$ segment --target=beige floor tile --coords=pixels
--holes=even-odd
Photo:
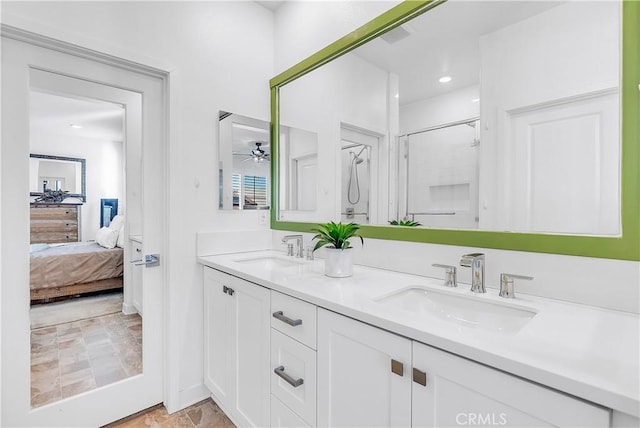
[[[57,335],[58,337],[59,342],[66,341],[72,339],[82,338],[83,333],[81,329],[76,327],[77,328],[73,328],[63,331],[59,331]]]
[[[110,315],[37,329],[31,332],[31,384],[32,406],[37,407],[46,404],[142,373],[142,347],[134,335],[141,324],[141,318],[137,314],[126,316],[119,314]],[[162,422],[155,421],[155,426]],[[169,417],[165,412],[165,419]]]
[[[31,365],[36,365],[48,362],[54,361],[58,361],[59,357],[59,352],[55,349],[51,351],[44,353],[31,353]]]
[[[60,375],[60,381],[61,387],[69,386],[69,385],[89,379],[94,379],[94,375],[91,368],[88,368],[80,370]]]
[[[58,349],[60,350],[77,347],[85,345],[84,341],[81,335],[80,337],[76,337],[69,339],[65,339],[64,341],[62,337],[58,337]]]
[[[59,366],[59,360],[57,359],[52,359],[52,360],[40,363],[34,364],[31,365],[31,373],[40,373],[49,371],[54,370],[58,370]]]
[[[68,365],[76,362],[89,360],[89,355],[85,347],[77,349],[77,352],[71,352],[71,350],[66,350],[70,352],[60,353],[59,358],[59,365]]]
[[[56,334],[54,333],[55,334],[37,335],[32,334],[31,337],[31,344],[33,345],[46,346],[56,345],[58,343],[58,339]]]
[[[60,389],[38,394],[32,394],[31,405],[33,407],[37,407],[57,401],[59,401],[62,397]]]
[[[110,355],[115,355],[116,353],[115,349],[112,343],[110,342],[102,343],[88,344],[87,349],[90,358],[94,358],[99,357]]]
[[[73,323],[64,323],[56,326],[57,328],[57,332],[58,336],[60,336],[68,334],[72,334],[78,332],[80,332],[80,328],[76,326],[73,325]]]
[[[47,345],[42,345],[38,343],[31,343],[31,353],[34,354],[43,354],[48,352],[57,351],[58,349],[58,344],[56,343],[51,344]]]
[[[87,378],[71,384],[62,386],[61,391],[62,398],[64,398],[79,394],[83,392],[89,391],[97,388],[97,386],[94,378],[92,376]]]
[[[133,415],[122,420],[108,425],[104,428],[132,428],[155,427],[196,427],[200,428],[204,427],[215,428],[236,428],[233,424],[211,399],[208,399],[195,404],[188,408],[174,414],[169,415],[163,406],[156,406],[141,413]]]
[[[98,387],[110,384],[126,378],[128,377],[126,373],[122,367],[118,367],[109,371],[106,371],[99,373],[94,374],[95,380]]]
[[[163,422],[159,424],[159,427],[164,428],[193,428],[194,426],[190,419],[184,411],[181,411],[171,415],[168,419]]]
[[[84,340],[87,345],[101,344],[106,343],[110,341],[110,337],[104,329],[100,329],[102,330],[97,330],[84,335]]]
[[[31,333],[33,336],[50,335],[57,335],[57,328],[56,326],[52,326],[50,327],[45,327],[32,330]]]
[[[64,375],[92,368],[89,360],[81,360],[68,364],[60,364],[60,375]]]

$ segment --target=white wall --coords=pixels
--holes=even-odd
[[[85,241],[94,240],[96,233],[100,227],[100,198],[114,198],[119,200],[119,213],[126,213],[124,202],[124,182],[123,147],[122,142],[107,141],[85,138],[58,135],[31,133],[30,138],[31,153],[59,156],[82,158],[86,159],[86,180],[87,202],[81,206],[81,239]]]
[[[171,71],[171,133],[169,169],[170,185],[170,232],[167,259],[169,264],[171,360],[167,363],[173,370],[168,389],[178,392],[177,397],[167,405],[173,410],[202,399],[206,394],[202,381],[202,271],[196,263],[196,231],[210,229],[267,229],[268,225],[259,225],[260,212],[219,212],[217,187],[218,143],[217,120],[219,109],[269,121],[269,79],[274,76],[273,57],[273,13],[253,2],[2,2],[2,22],[11,25],[148,65]]]
[[[640,308],[640,263],[635,262],[545,254],[440,245],[376,240],[368,240],[360,259],[365,264],[392,269],[400,269],[427,275],[441,275],[438,270],[429,267],[431,263],[458,264],[459,256],[473,250],[487,253],[490,282],[495,285],[495,275],[504,270],[535,276],[535,281],[521,285],[521,292],[638,313]],[[309,55],[380,13],[388,4],[361,4],[355,5],[351,2],[340,3],[336,8],[324,8],[317,2],[294,2],[283,5],[276,14],[276,69],[280,71]],[[274,249],[279,247],[280,232],[274,232]],[[461,268],[461,282],[469,282],[468,273]],[[567,53],[563,58],[569,62],[573,56]],[[576,80],[583,86],[588,86],[587,82]]]
[[[479,85],[476,85],[452,91],[445,94],[405,104],[400,104],[400,134],[404,134],[457,121],[480,117],[480,102],[473,100],[478,100],[480,96],[480,89]]]
[[[555,233],[562,231],[584,234],[602,234],[615,235],[619,233],[619,106],[620,2],[587,2],[566,3],[481,37],[480,50],[482,77],[480,91],[482,118],[480,196],[481,203],[480,228],[506,230],[529,230]],[[534,156],[545,150],[554,151],[553,159]],[[612,89],[609,100],[595,94]],[[558,182],[576,184],[564,191]],[[585,213],[595,213],[593,222],[587,222]],[[519,120],[531,120],[529,126],[518,126]],[[536,136],[549,129],[551,135],[541,138]],[[570,215],[574,209],[580,217],[580,222]],[[531,151],[531,155],[520,155],[520,149]],[[534,212],[534,206],[543,206],[541,212]],[[582,132],[581,138],[570,138]],[[537,199],[534,192],[541,192]]]
[[[341,146],[341,126],[347,125],[379,135],[386,135],[388,119],[388,90],[389,73],[352,54],[347,54],[325,66],[310,73],[280,88],[280,112],[281,122],[287,126],[306,130],[318,134],[318,186],[316,210],[302,212],[288,211],[279,213],[281,220],[294,221],[317,221],[328,218],[336,220],[340,219],[342,178],[340,150]],[[363,99],[367,100],[366,104],[361,103]]]

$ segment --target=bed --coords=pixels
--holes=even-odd
[[[68,296],[90,292],[121,288],[123,287],[123,249],[118,247],[107,249],[94,242],[77,242],[61,244],[35,244],[31,246],[30,275],[30,293],[32,301]]]

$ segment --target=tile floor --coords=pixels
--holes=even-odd
[[[159,405],[105,426],[105,428],[137,428],[148,427],[169,428],[180,427],[191,428],[195,427],[222,428],[235,428],[235,426],[216,404],[213,400],[207,399],[195,404],[190,407],[170,415],[167,412],[163,405]]]
[[[31,406],[37,407],[111,383],[142,372],[142,318],[138,315],[125,315],[120,312],[119,313],[31,330]]]

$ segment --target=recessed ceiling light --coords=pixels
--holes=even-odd
[[[480,98],[474,98],[476,99],[472,99],[471,102],[479,102],[480,100]]]
[[[75,124],[70,124],[69,126],[75,129],[82,129],[83,127],[81,125]]]
[[[447,83],[451,81],[453,79],[449,76],[444,76],[439,79],[440,84],[441,83]]]
[[[396,93],[394,97],[397,99],[399,99],[399,93]]]

